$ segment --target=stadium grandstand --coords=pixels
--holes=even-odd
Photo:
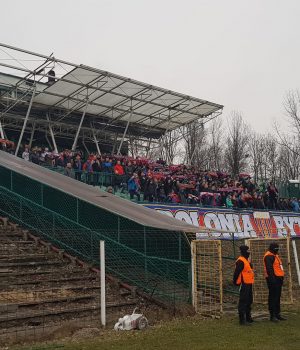
[[[43,55],[1,44],[0,81],[1,117],[0,121],[1,145],[2,149],[90,184],[103,186],[121,197],[152,202],[191,204],[210,206],[242,208],[290,210],[298,211],[299,206],[294,199],[278,199],[278,191],[273,184],[259,186],[253,182],[248,174],[240,174],[239,179],[234,179],[228,174],[212,171],[200,172],[192,167],[167,165],[164,160],[151,160],[146,157],[151,147],[160,147],[166,134],[177,128],[187,125],[197,120],[208,121],[218,116],[222,111],[223,106],[140,82],[98,69],[61,60],[51,55]],[[143,156],[134,158],[128,156],[128,143],[135,139]],[[139,176],[129,186],[128,183],[134,172]],[[121,174],[116,170],[116,166],[120,168]]]
[[[0,275],[6,279],[0,287],[0,337],[10,333],[17,335],[31,331],[38,337],[35,326],[44,331],[58,319],[62,321],[80,318],[89,323],[92,314],[99,324],[99,284],[93,273],[97,273],[100,261],[99,242],[105,240],[106,287],[111,297],[119,298],[106,304],[112,309],[118,307],[120,311],[112,313],[114,318],[124,315],[124,308],[145,300],[161,307],[173,307],[174,313],[178,307],[192,303],[196,311],[200,309],[207,315],[221,317],[225,300],[231,307],[239,291],[232,284],[232,268],[239,245],[245,243],[245,239],[261,236],[280,237],[286,246],[286,263],[290,266],[292,254],[289,248],[289,237],[295,235],[293,223],[298,219],[293,216],[276,217],[276,227],[271,229],[269,210],[294,210],[295,203],[278,198],[278,189],[271,183],[263,188],[254,183],[249,174],[240,174],[237,179],[223,172],[201,171],[189,165],[174,165],[164,158],[152,159],[148,156],[151,147],[160,147],[167,134],[196,121],[207,122],[222,114],[222,105],[178,93],[81,64],[75,64],[56,58],[53,54],[43,55],[4,44],[0,44],[0,179]],[[150,204],[195,206],[208,209],[207,223],[214,223],[208,227],[198,211],[194,221],[187,222],[182,216],[179,220],[146,207]],[[133,157],[128,154],[128,146],[133,138],[137,143],[141,154]],[[292,300],[292,279],[296,281],[297,275],[290,272],[288,300]],[[300,273],[295,246],[293,254],[300,281]],[[210,212],[212,207],[221,207],[221,214]],[[127,296],[128,289],[132,295],[125,300],[119,297]],[[245,209],[241,215],[232,211]],[[250,208],[255,211],[250,218]]]
[[[41,236],[85,260],[99,263],[99,238],[105,238],[107,245],[107,259],[113,263],[109,268],[112,274],[144,290],[151,288],[150,276],[160,276],[156,293],[164,298],[188,300],[190,252],[188,233],[194,235],[202,229],[162,215],[154,211],[130,202],[106,192],[96,191],[85,184],[52,172],[47,169],[39,167],[41,155],[35,151],[26,158],[26,149],[38,144],[51,145],[55,155],[67,146],[75,157],[80,158],[80,148],[94,145],[98,155],[109,153],[118,156],[127,154],[126,143],[131,136],[140,141],[140,146],[145,147],[158,142],[166,133],[199,119],[209,120],[219,115],[222,111],[221,105],[160,88],[91,67],[71,63],[58,59],[51,54],[47,56],[0,44],[2,55],[0,65],[3,69],[0,75],[1,128],[2,148],[8,152],[1,152],[1,213],[21,225],[37,232]],[[177,274],[180,287],[178,295],[173,285]],[[166,272],[173,282],[172,287],[162,287],[168,279]],[[44,160],[50,160],[49,154],[44,154]],[[15,205],[22,206],[17,214]],[[23,213],[25,207],[31,212]],[[52,216],[50,225],[47,216]],[[139,274],[133,269],[137,266]],[[20,154],[24,159],[16,158]],[[48,151],[43,146],[43,153]],[[119,267],[122,261],[123,269]]]

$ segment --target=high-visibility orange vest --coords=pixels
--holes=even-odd
[[[284,272],[282,262],[279,256],[278,255],[273,253],[269,251],[267,251],[264,256],[264,267],[265,277],[268,277],[265,261],[265,257],[268,256],[274,256],[275,258],[273,265],[273,268],[275,276],[282,277],[284,276]]]
[[[239,261],[239,260],[242,261],[244,263],[244,267],[238,278],[236,283],[239,285],[243,282],[243,283],[248,284],[253,284],[254,282],[254,272],[249,262],[245,257],[241,256],[236,260]]]

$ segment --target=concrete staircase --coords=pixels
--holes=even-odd
[[[100,286],[99,275],[96,270],[72,256],[46,242],[41,241],[38,237],[14,224],[10,223],[6,218],[0,218],[0,340],[14,338],[19,339],[33,335],[37,336],[51,330],[69,326],[75,324],[79,327],[84,327],[92,324],[100,328]],[[134,307],[143,303],[143,299],[136,296],[135,292],[124,289],[117,281],[107,278],[106,289],[107,302],[106,303],[108,325],[113,324],[120,317],[127,313],[131,313]]]

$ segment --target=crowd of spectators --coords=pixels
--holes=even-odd
[[[253,209],[290,210],[299,212],[299,201],[295,198],[289,199],[279,198],[278,190],[272,182],[258,186],[253,180],[249,174],[241,173],[236,179],[224,172],[206,171],[198,170],[192,166],[182,165],[169,165],[161,159],[155,161],[141,157],[135,158],[125,156],[89,154],[85,159],[82,152],[66,150],[59,153],[50,152],[48,148],[33,148],[25,147],[20,155],[24,160],[61,170],[65,175],[85,182],[90,185],[104,187],[108,192],[117,193],[128,193],[131,199],[141,200],[149,202],[188,204],[207,206],[215,206],[231,208]],[[6,150],[10,149],[5,146]]]

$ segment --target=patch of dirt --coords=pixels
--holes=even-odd
[[[71,340],[74,341],[79,341],[82,339],[96,337],[100,335],[101,330],[98,328],[83,328],[78,330],[72,335]]]

